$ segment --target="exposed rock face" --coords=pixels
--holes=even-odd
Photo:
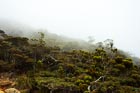
[[[6,93],[20,93],[20,91],[14,88],[8,88],[10,89],[6,89],[5,92]]]

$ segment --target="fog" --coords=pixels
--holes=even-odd
[[[0,23],[4,23],[6,26],[9,22],[13,22],[11,24],[16,27],[15,28],[20,26],[18,25],[22,25],[20,29],[21,33],[20,34],[26,33],[27,34],[31,31],[35,31],[30,29],[30,28],[39,29],[46,29],[47,31],[72,38],[87,40],[89,35],[94,37],[96,41],[103,41],[108,38],[113,39],[116,47],[117,47],[125,51],[127,51],[134,55],[139,56],[140,56],[140,52],[139,48],[140,46],[139,42],[140,40],[139,36],[140,32],[139,33],[140,27],[140,11],[139,13],[140,5],[139,7],[140,1],[138,0],[0,0]],[[27,30],[24,26],[25,26],[31,30]],[[14,30],[9,30],[12,31],[8,33],[13,33]]]

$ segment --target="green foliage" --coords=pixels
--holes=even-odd
[[[124,69],[125,71],[125,66],[122,64],[117,64],[113,66],[118,69],[123,71]]]
[[[41,69],[43,67],[43,63],[42,60],[38,60],[36,63],[37,68]]]
[[[115,59],[116,63],[120,64],[121,62],[122,64],[123,58],[124,57],[119,56],[118,55]]]
[[[133,87],[129,86],[124,86],[120,87],[120,88],[118,92],[119,93],[139,93],[140,91],[140,89],[138,88]]]
[[[45,45],[45,40],[44,42],[45,34],[42,32],[38,32],[40,36],[39,41],[40,46],[41,45]]]
[[[19,76],[17,82],[17,87],[21,89],[31,89],[32,87],[31,80],[32,79],[28,77],[25,75],[21,75],[23,76]]]
[[[77,85],[79,85],[84,83],[84,80],[78,79],[75,81],[76,86]]]
[[[64,64],[63,67],[66,73],[67,74],[73,73],[72,74],[75,72],[76,68],[74,64],[66,63],[68,64]]]
[[[100,43],[98,48],[90,44],[90,48],[86,49],[82,49],[78,42],[69,42],[64,45],[54,46],[57,44],[53,44],[50,40],[45,41],[45,36],[43,32],[39,32],[38,37],[33,39],[28,42],[28,38],[7,36],[5,39],[0,40],[0,73],[10,72],[14,73],[15,77],[17,77],[17,85],[16,87],[23,90],[27,89],[32,90],[36,89],[38,93],[49,93],[53,90],[53,93],[90,93],[87,89],[88,86],[91,85],[95,93],[139,93],[140,87],[140,71],[139,67],[133,64],[133,60],[127,57],[116,49],[114,49],[112,40],[107,41],[105,46]],[[93,51],[86,51],[91,48],[97,48]],[[103,75],[105,77],[100,79]],[[57,43],[54,39],[53,42]],[[33,92],[35,91],[30,91]]]
[[[133,86],[137,86],[137,83],[135,79],[131,78],[127,77],[129,78],[126,78],[120,79],[120,84],[123,85]]]
[[[133,74],[130,76],[136,80],[140,80],[140,75],[138,74]]]
[[[66,88],[64,87],[69,87],[70,88],[71,87],[72,88],[76,86],[71,82],[66,82],[62,79],[53,77],[37,77],[36,80],[37,83],[37,87],[41,87],[40,88],[44,87],[48,87],[50,89],[55,89],[63,87]]]
[[[132,60],[133,59],[125,59],[123,60],[123,64],[124,64],[126,68],[132,68],[133,65]]]
[[[28,45],[29,43],[28,42],[28,38],[22,37],[12,37],[8,38],[5,40],[9,42],[13,44],[11,45],[20,46],[21,48],[21,45]]]
[[[77,67],[75,71],[74,75],[76,75],[76,76],[81,74],[85,72],[85,69],[78,67]]]
[[[90,93],[90,91],[84,91],[84,93]]]
[[[79,85],[79,89],[84,92],[85,91],[86,91],[88,86],[89,85],[85,84],[80,83]]]
[[[112,65],[116,64],[116,61],[115,60],[111,60],[109,61],[110,65]]]
[[[56,73],[48,71],[40,71],[38,75],[37,73],[38,76],[45,77],[56,77],[57,76]]]
[[[94,56],[93,59],[98,62],[100,62],[102,57],[100,56]]]
[[[58,71],[59,78],[60,77],[64,77],[65,73],[65,72],[62,66],[59,66]]]
[[[0,60],[0,72],[7,72],[14,69],[15,68],[15,64],[14,63],[10,63],[2,60]]]
[[[25,61],[28,63],[32,63],[36,61],[32,58],[29,58]]]
[[[104,93],[107,92],[107,88],[105,87],[101,87],[99,90],[100,93]]]
[[[109,81],[105,81],[107,82],[101,83],[101,86],[98,91],[100,93],[109,93],[113,92],[118,93],[115,91],[117,91],[120,85],[119,82],[115,81],[116,82]]]
[[[113,68],[110,73],[113,75],[119,75],[121,71],[119,69],[115,68]]]

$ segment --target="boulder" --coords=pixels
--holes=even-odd
[[[0,93],[4,93],[5,92],[0,90]]]
[[[12,82],[8,80],[4,80],[2,81],[1,79],[0,84],[0,86],[8,86],[12,84]]]
[[[5,93],[20,93],[20,91],[14,88],[9,88],[5,90]]]

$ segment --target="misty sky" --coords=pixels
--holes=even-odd
[[[0,0],[0,19],[10,20],[20,22],[33,27],[38,28],[42,28],[46,29],[50,32],[75,38],[79,38],[87,40],[88,35],[89,36],[94,36],[95,40],[98,41],[103,41],[108,38],[113,39],[115,42],[115,46],[126,51],[130,52],[135,55],[140,57],[140,4],[140,0]]]

